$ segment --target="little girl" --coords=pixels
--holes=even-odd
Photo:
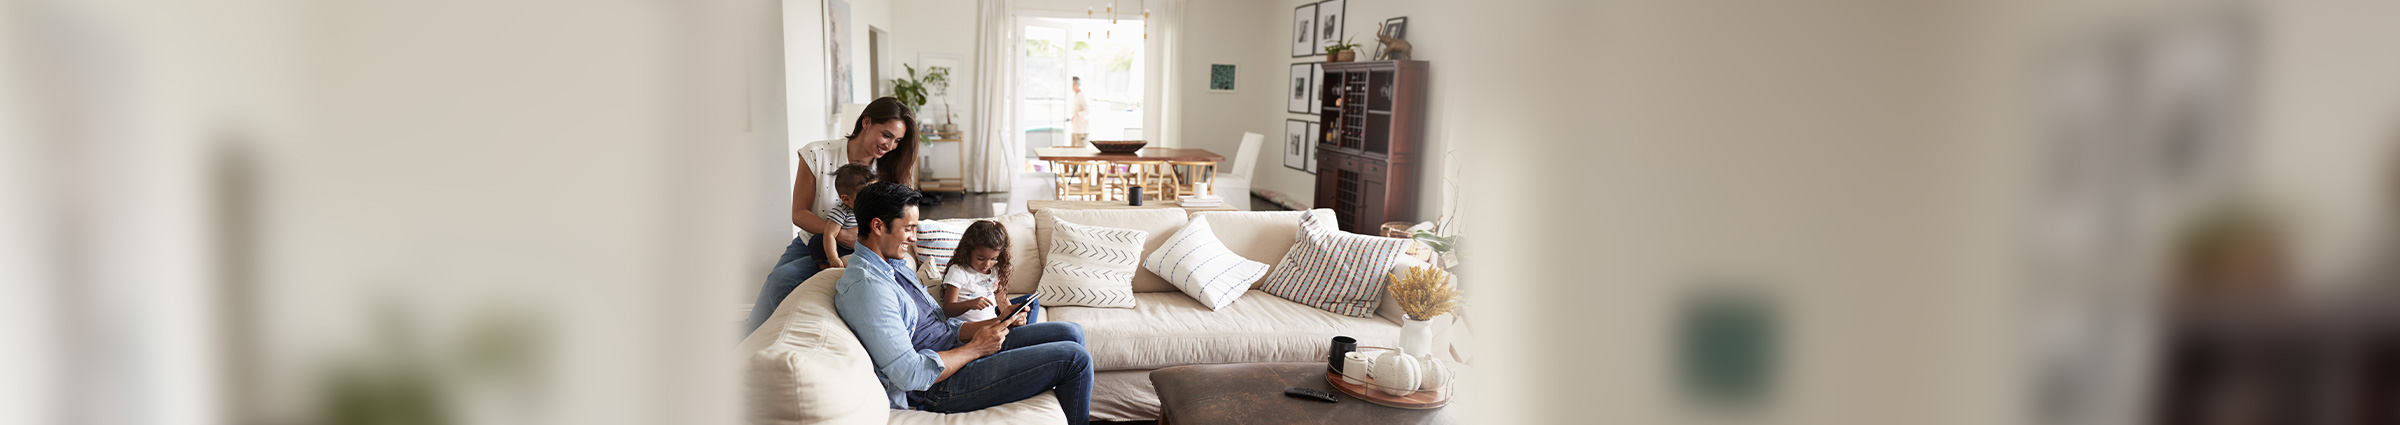
[[[959,244],[944,276],[943,310],[957,312],[953,316],[969,321],[989,320],[997,317],[1000,296],[1007,293],[1011,268],[1008,254],[1009,240],[1006,229],[997,221],[983,220],[974,223],[962,232]],[[1027,323],[1037,322],[1038,307],[1027,315]],[[1010,305],[1025,302],[1025,297],[1017,297]]]

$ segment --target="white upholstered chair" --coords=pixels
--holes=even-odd
[[[1263,142],[1265,135],[1257,133],[1245,132],[1230,167],[1220,166],[1212,181],[1213,191],[1225,200],[1226,205],[1245,211],[1250,210],[1252,177],[1259,150]]]

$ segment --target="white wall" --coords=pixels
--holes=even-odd
[[[891,8],[896,12],[891,33],[891,50],[893,63],[887,69],[893,73],[890,77],[906,76],[901,64],[916,66],[921,53],[939,53],[955,55],[960,59],[961,68],[952,70],[948,102],[957,113],[956,123],[963,127],[973,123],[972,103],[975,87],[974,52],[977,35],[976,16],[978,6],[975,0],[890,0]],[[929,99],[929,109],[937,109],[943,102],[939,99]],[[924,120],[937,123],[942,117],[934,116],[929,112]]]
[[[1290,114],[1276,87],[1288,76],[1290,63],[1324,62],[1325,56],[1290,57],[1287,38],[1292,8],[1315,1],[1285,0],[1246,0],[1195,3],[1186,23],[1192,41],[1185,46],[1185,62],[1179,70],[1186,98],[1183,121],[1184,145],[1234,155],[1242,132],[1254,132],[1268,136],[1253,173],[1253,188],[1284,192],[1306,203],[1314,200],[1315,173],[1286,167],[1277,152],[1287,119],[1318,121],[1314,114]],[[1445,77],[1445,54],[1468,47],[1455,42],[1455,23],[1432,11],[1436,3],[1421,0],[1348,0],[1344,31],[1363,46],[1360,61],[1374,52],[1376,24],[1393,17],[1410,17],[1407,39],[1417,48],[1414,59],[1430,62],[1426,102],[1428,120],[1423,123],[1423,164],[1419,177],[1419,220],[1433,220],[1443,209],[1442,172],[1449,162],[1443,153],[1450,150],[1452,103],[1443,101],[1454,89],[1468,83]],[[1218,94],[1205,91],[1209,63],[1237,63],[1240,94]]]

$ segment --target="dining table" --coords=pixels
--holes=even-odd
[[[1133,153],[1107,153],[1090,146],[1070,147],[1043,147],[1034,149],[1036,160],[1053,162],[1068,161],[1074,162],[1093,161],[1114,165],[1126,162],[1164,161],[1172,163],[1206,163],[1201,173],[1213,173],[1214,164],[1224,161],[1224,156],[1204,149],[1152,147],[1140,149]],[[1094,196],[1100,198],[1111,198],[1110,191],[1098,188],[1096,183],[1087,182],[1087,186],[1081,186],[1082,196]],[[1076,186],[1062,179],[1054,194],[1054,199],[1068,198],[1070,188]],[[1144,197],[1160,197],[1170,199],[1179,194],[1170,182],[1170,188]],[[1209,176],[1201,176],[1199,182],[1208,183]]]
[[[1223,162],[1224,156],[1203,149],[1191,148],[1173,148],[1153,147],[1141,149],[1134,153],[1104,153],[1093,147],[1046,147],[1034,149],[1037,159],[1044,161],[1104,161],[1108,162],[1129,161],[1178,161],[1201,162]]]

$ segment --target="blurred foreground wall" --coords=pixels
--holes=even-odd
[[[178,3],[13,1],[4,5],[7,87],[7,287],[5,423],[358,423],[364,421],[514,423],[729,423],[736,417],[731,371],[722,365],[736,319],[726,307],[763,274],[746,251],[759,235],[788,234],[759,224],[765,174],[779,174],[784,132],[781,87],[780,7],[771,0],[679,5],[643,2],[350,2],[222,1]]]
[[[1424,34],[1453,34],[1432,78],[1474,83],[1441,93],[1441,137],[1458,151],[1469,253],[1463,271],[1478,360],[1455,408],[1477,423],[1923,424],[2136,424],[2195,417],[2358,424],[2379,375],[2339,345],[2246,338],[2261,333],[2348,335],[2377,323],[2344,312],[2382,305],[2396,275],[2394,145],[2400,145],[2399,6],[2370,3],[2129,0],[2006,2],[1847,1],[1794,3],[1513,1],[1401,4]],[[819,86],[808,66],[814,13],[774,2],[318,2],[239,0],[186,3],[17,0],[0,7],[0,275],[0,423],[739,423],[736,372],[725,365],[736,315],[785,237],[790,123],[823,114],[785,106]],[[1731,318],[1756,339],[1729,351],[1695,348],[1693,318]],[[2365,370],[2290,368],[2286,365],[2355,363]],[[2363,377],[2352,381],[2289,379],[2297,373]]]

